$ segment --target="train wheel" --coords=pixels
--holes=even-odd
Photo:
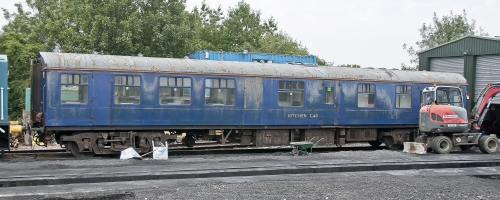
[[[432,148],[433,152],[441,154],[445,154],[449,153],[452,149],[453,145],[451,140],[448,137],[444,136],[437,136],[439,137],[435,137],[432,142]]]
[[[375,141],[369,141],[368,143],[373,147],[377,147],[381,145],[381,142],[377,140]]]
[[[402,149],[403,145],[401,144],[394,144],[392,137],[384,137],[384,142],[387,148],[391,150],[398,150]]]
[[[479,140],[479,148],[481,152],[486,153],[493,153],[497,151],[499,146],[499,142],[497,138],[496,137],[486,136],[482,136]]]
[[[195,140],[194,136],[193,136],[189,134],[185,136],[182,141],[185,146],[189,147],[193,147],[195,144]]]
[[[95,154],[92,152],[80,152],[78,146],[75,142],[68,142],[65,144],[67,148],[71,153],[73,155],[77,158],[93,157]]]
[[[419,136],[415,139],[416,144],[417,143],[425,143],[425,139],[423,135]]]

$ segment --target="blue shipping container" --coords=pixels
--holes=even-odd
[[[288,63],[293,64],[293,63],[304,64],[316,64],[316,56],[312,55],[304,56],[298,55],[276,54],[263,53],[249,52],[246,51],[242,52],[226,52],[212,51],[204,50],[190,53],[186,56],[190,59],[207,60],[234,61],[245,62],[277,63],[282,64]]]

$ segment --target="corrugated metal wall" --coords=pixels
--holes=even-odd
[[[430,71],[444,72],[448,72],[457,73],[463,76],[464,74],[464,58],[462,57],[444,57],[442,58],[434,58],[430,59]]]
[[[486,55],[484,56],[478,56],[476,62],[476,80],[474,85],[475,85],[475,99],[486,85],[493,82],[500,82],[500,55]]]

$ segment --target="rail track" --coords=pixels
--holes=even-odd
[[[288,152],[292,152],[293,148],[291,147],[270,147],[258,148],[254,147],[237,145],[221,146],[207,146],[200,145],[193,147],[174,148],[169,148],[169,156],[205,155],[222,154],[254,154],[269,153]],[[10,160],[15,159],[38,159],[42,160],[59,159],[78,159],[65,149],[32,149],[30,150],[15,150],[2,152],[0,158],[4,160],[6,159]],[[359,146],[354,147],[317,147],[313,149],[313,152],[328,152],[351,151],[371,151],[385,149],[385,147]],[[105,156],[96,155],[92,157],[87,157],[83,159],[115,158],[120,154],[116,154],[114,155],[103,155]]]
[[[2,160],[9,159],[9,160],[14,159],[63,159],[74,158],[74,157],[71,153],[66,151],[66,149],[33,149],[29,150],[22,150],[2,151],[0,157]]]

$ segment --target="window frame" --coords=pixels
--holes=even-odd
[[[124,105],[128,106],[132,105],[136,106],[141,104],[142,94],[143,89],[142,88],[142,76],[134,74],[135,75],[127,74],[115,74],[113,77],[113,105]],[[117,99],[116,98],[118,97],[117,92],[117,87],[130,87],[139,88],[139,91],[138,98],[139,96],[138,103],[117,103]],[[123,82],[123,77],[127,77],[125,78],[125,83],[123,83],[117,84],[117,77],[119,77]],[[138,85],[136,85],[135,80],[136,82],[135,78],[138,78]],[[129,80],[128,76],[129,77],[132,77],[132,80]],[[131,84],[130,86],[130,82],[131,81],[132,86]]]
[[[412,108],[412,101],[413,95],[412,91],[413,89],[411,85],[396,85],[395,90],[395,105],[394,103],[395,108],[400,109],[407,109]],[[409,107],[403,107],[399,106],[398,108],[398,95],[409,95]],[[400,106],[400,103],[399,104]]]
[[[357,86],[356,91],[357,89],[357,107],[360,108],[375,108],[376,101],[375,103],[376,85],[373,83],[358,83]],[[373,104],[371,104],[373,106],[360,106],[360,94],[372,94],[373,96]],[[370,97],[368,95],[367,101],[367,105],[370,105]],[[360,91],[360,86],[362,86],[362,91]],[[370,87],[365,87],[368,86]]]
[[[235,78],[217,77],[206,77],[203,79],[204,83],[204,105],[207,106],[235,106],[236,102],[236,92],[237,82]],[[232,103],[230,104],[222,103],[207,103],[207,100],[213,98],[211,97],[207,97],[207,90],[210,95],[212,90],[212,89],[216,89],[223,90],[231,91],[232,89]],[[229,98],[230,99],[226,99],[227,102],[231,102],[231,95],[230,93],[227,94]],[[214,80],[218,80],[216,85]],[[211,80],[209,85],[207,81]],[[221,83],[226,83],[224,84]]]
[[[173,76],[160,76],[158,79],[158,101],[159,105],[164,106],[188,106],[192,104],[192,93],[193,89],[192,87],[193,83],[193,79],[191,77],[181,76],[183,77]],[[190,103],[184,103],[186,100],[185,101],[184,99],[182,103],[162,103],[162,100],[165,100],[161,98],[161,90],[164,88],[179,88],[182,90],[186,89],[187,87],[189,90],[189,100],[187,100]],[[166,86],[162,84],[162,78],[166,78]],[[189,79],[189,86],[185,86],[186,84],[185,79]],[[175,80],[174,81],[174,85],[176,86],[170,86],[171,82],[171,79]],[[181,86],[178,86],[178,79],[181,79]],[[184,95],[181,97],[186,97]],[[183,93],[185,92],[183,91],[181,92]]]
[[[335,104],[335,86],[324,86],[324,99],[323,104],[330,105]],[[332,103],[328,102],[327,101],[327,96],[328,98],[327,92],[331,92],[333,95],[331,102]],[[331,88],[331,91],[328,91],[328,88]]]
[[[88,105],[89,101],[89,87],[90,89],[89,80],[89,74],[81,73],[61,73],[59,76],[59,103],[62,105]],[[78,86],[79,89],[76,91],[80,91],[80,87],[86,87],[86,97],[85,102],[63,102],[62,97],[63,99],[63,93],[62,86]],[[74,83],[74,76],[78,74],[78,82],[80,83]],[[63,75],[67,75],[66,82],[67,83],[63,83]],[[83,78],[81,77],[84,76],[88,77],[85,79],[87,79],[86,83],[82,83]],[[68,83],[70,82],[70,76],[72,77],[71,80],[72,83]]]
[[[304,81],[292,80],[278,80],[278,85],[277,96],[278,94],[277,100],[277,104],[279,107],[304,107],[305,105],[305,95],[306,91],[305,87],[305,83]],[[293,103],[296,102],[292,100],[292,105],[280,105],[280,93],[285,93],[283,92],[290,93],[302,93],[301,98],[301,102],[300,100],[301,105],[296,105],[294,106]]]

